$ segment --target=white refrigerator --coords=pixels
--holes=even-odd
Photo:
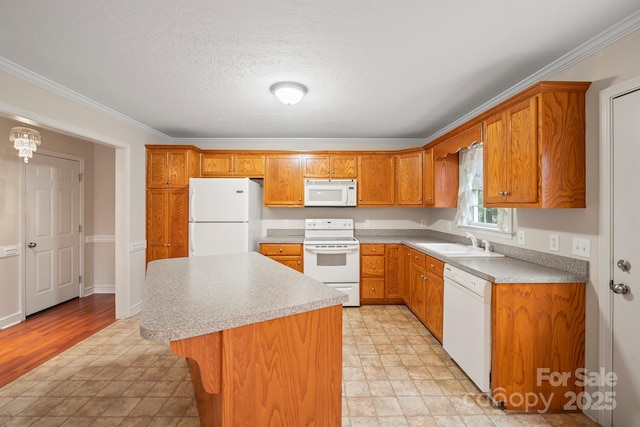
[[[191,178],[189,182],[189,256],[198,256],[257,251],[261,228],[262,189],[258,183],[252,181],[248,178]]]

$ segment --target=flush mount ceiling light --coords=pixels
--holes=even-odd
[[[304,96],[307,92],[307,88],[303,85],[299,83],[293,82],[280,82],[271,86],[271,90],[278,99],[283,103],[289,105],[293,105],[298,103]]]
[[[32,153],[36,151],[38,146],[41,144],[41,138],[39,132],[33,129],[24,127],[15,127],[10,130],[9,140],[14,144],[14,148],[18,151],[19,157],[24,158],[24,162],[28,164],[28,159],[32,158]]]

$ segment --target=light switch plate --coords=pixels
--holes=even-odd
[[[572,253],[581,257],[590,258],[590,240],[582,238],[576,238],[574,237],[572,241]]]
[[[285,228],[289,228],[289,220],[283,220],[283,227]]]
[[[526,234],[524,230],[520,230],[517,232],[517,236],[518,244],[523,245],[527,244],[526,243]]]
[[[549,245],[550,250],[555,251],[559,251],[559,236],[556,234],[550,234],[549,237]]]
[[[370,226],[370,221],[367,219],[365,219],[364,222],[364,228],[369,228]]]

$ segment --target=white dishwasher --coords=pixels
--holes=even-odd
[[[491,348],[491,282],[445,263],[444,272],[444,309],[443,348],[478,387],[482,392],[490,393]]]

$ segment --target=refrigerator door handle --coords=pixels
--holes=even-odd
[[[189,229],[189,256],[192,256],[194,251],[194,246],[195,232],[194,234],[195,222],[194,224],[193,222],[189,224],[190,231]]]
[[[195,191],[193,190],[190,191],[189,206],[189,215],[190,221],[194,221],[195,216],[194,213],[194,205]]]

